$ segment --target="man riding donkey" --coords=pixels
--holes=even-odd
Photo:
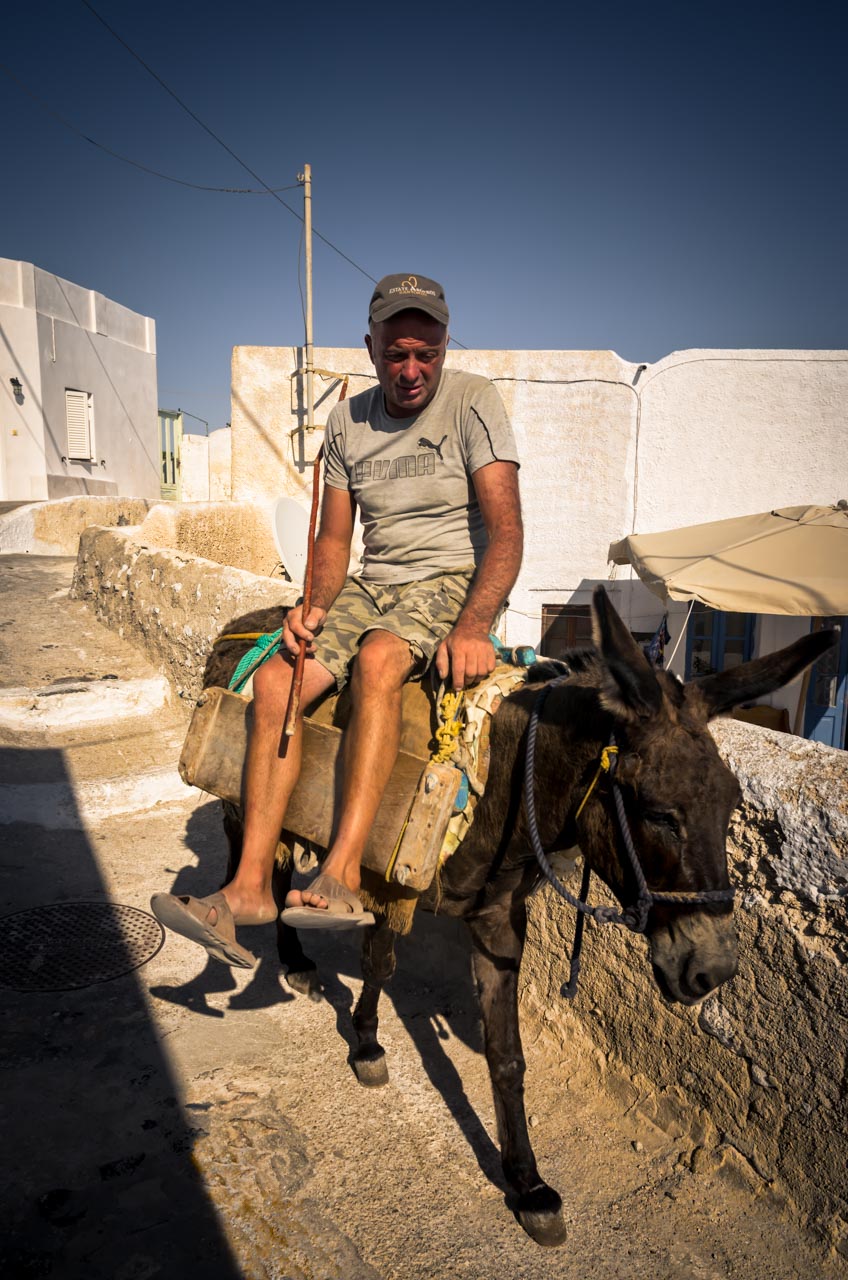
[[[160,921],[229,964],[251,968],[255,958],[235,941],[235,926],[271,923],[277,914],[270,881],[286,808],[301,769],[302,722],[281,752],[281,732],[300,641],[308,645],[300,706],[306,709],[334,686],[350,681],[352,709],[345,735],[342,804],[335,837],[319,873],[305,889],[289,892],[281,919],[297,927],[354,927],[374,921],[359,900],[361,857],[400,748],[402,688],[410,678],[419,678],[434,660],[438,677],[461,689],[492,673],[496,660],[489,633],[518,575],[523,539],[517,478],[518,460],[511,426],[497,389],[482,376],[444,368],[450,316],[441,285],[424,277],[389,275],[378,282],[371,299],[366,343],[379,385],[335,406],[330,415],[325,436],[325,484],[319,532],[315,542],[312,599],[306,617],[300,604],[286,613],[279,650],[257,670],[253,680],[254,720],[245,770],[243,848],[237,872],[220,892],[203,899],[158,893],[150,905]],[[361,572],[348,576],[355,510],[360,510],[364,545]]]

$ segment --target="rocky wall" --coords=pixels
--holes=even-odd
[[[142,521],[153,504],[149,499],[86,495],[24,505],[0,516],[0,553],[18,552],[45,555],[76,555],[82,530],[90,525],[135,526]]]
[[[140,528],[116,530],[90,527],[81,536],[71,595],[90,604],[98,619],[144,651],[163,668],[181,698],[194,700],[201,690],[204,665],[214,639],[232,618],[256,608],[295,603],[300,590],[280,579],[271,579],[162,547],[149,545],[140,535]]]
[[[755,1193],[772,1194],[788,1202],[837,1249],[848,1257],[848,1069],[848,926],[844,909],[848,884],[848,754],[786,735],[724,719],[712,727],[719,749],[743,786],[743,803],[732,820],[728,847],[732,881],[738,888],[736,918],[740,941],[740,966],[738,976],[694,1009],[666,1004],[653,984],[645,940],[612,926],[588,926],[579,992],[573,1005],[560,997],[573,938],[574,916],[546,887],[533,901],[530,938],[524,961],[522,1004],[531,1021],[539,1019],[557,1040],[580,1039],[586,1068],[618,1096],[622,1107],[681,1139],[693,1169],[722,1165]]]
[[[272,532],[272,503],[230,502],[208,502],[160,503],[153,507],[145,518],[139,536],[144,542],[196,556],[265,577],[281,572],[278,552]]]

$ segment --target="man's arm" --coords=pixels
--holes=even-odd
[[[496,461],[479,468],[471,478],[487,531],[489,540],[464,607],[454,627],[439,647],[436,654],[436,670],[443,681],[450,671],[454,689],[460,689],[489,674],[494,669],[495,657],[489,634],[497,614],[503,605],[518,576],[523,550],[523,532],[516,464]]]
[[[319,531],[314,545],[312,596],[309,615],[304,619],[302,605],[296,606],[288,611],[283,626],[283,643],[292,655],[296,656],[301,638],[306,639],[308,653],[312,650],[314,638],[322,629],[329,610],[344,584],[349,564],[354,521],[354,500],[348,491],[327,485],[324,490]]]

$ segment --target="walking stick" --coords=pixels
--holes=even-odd
[[[324,451],[323,442],[314,460],[311,510],[308,532],[307,551],[302,608],[302,618],[307,617],[311,607],[313,572],[314,544],[318,510],[320,479],[320,465]],[[286,738],[292,737],[295,733],[302,689],[306,651],[306,639],[300,639],[285,717],[283,738],[280,743],[282,749]],[[349,379],[346,375],[343,381],[339,397],[339,403],[345,400]]]

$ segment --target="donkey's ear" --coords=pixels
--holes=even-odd
[[[663,699],[662,691],[648,660],[611,604],[602,585],[594,589],[592,603],[593,637],[604,667],[605,676],[601,690],[601,703],[608,711],[624,719],[645,719],[659,712]]]
[[[738,666],[728,671],[688,682],[685,687],[687,706],[703,719],[708,720],[731,710],[741,703],[761,697],[788,683],[836,642],[839,634],[834,630],[822,630],[803,637],[784,649]]]

